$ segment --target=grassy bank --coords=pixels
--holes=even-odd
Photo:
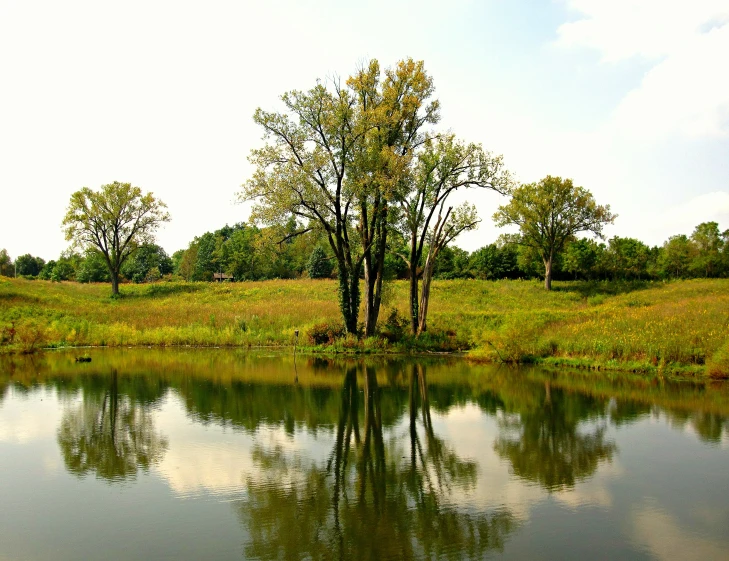
[[[590,368],[690,374],[723,377],[729,376],[729,279],[680,281],[668,283],[555,283],[556,290],[546,293],[538,282],[504,281],[440,281],[433,284],[429,326],[434,334],[417,343],[418,350],[469,349],[469,356],[477,360],[511,362],[543,362]],[[152,345],[253,346],[293,344],[295,330],[300,330],[299,345],[310,346],[308,334],[339,323],[335,281],[306,280],[251,282],[234,284],[170,283],[122,286],[123,298],[111,299],[109,285],[87,285],[0,278],[0,336],[5,350],[26,351],[43,346],[133,346]],[[413,340],[397,335],[397,324],[406,314],[407,283],[395,282],[389,286],[381,316],[382,330],[390,337],[364,340],[342,339],[332,345],[330,350],[401,351],[413,348]],[[400,315],[388,323],[393,307]]]

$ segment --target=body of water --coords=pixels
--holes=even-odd
[[[474,559],[729,559],[729,388],[725,383],[697,384],[593,374],[469,365],[459,360],[339,360],[214,350],[167,351],[133,349],[92,351],[90,363],[75,363],[73,353],[49,353],[36,357],[0,357],[0,560],[79,559]]]

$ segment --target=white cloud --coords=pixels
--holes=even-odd
[[[0,441],[15,444],[26,444],[43,440],[54,440],[60,421],[62,411],[58,406],[54,392],[33,392],[23,399],[20,394],[11,388],[4,402],[0,408]]]
[[[720,26],[729,20],[729,7],[725,0],[697,0],[690,2],[667,2],[663,0],[615,0],[608,2],[601,0],[566,0],[567,8],[583,14],[581,19],[561,25],[558,30],[558,43],[565,46],[582,46],[599,50],[604,62],[615,62],[638,56],[648,59],[653,59],[682,52],[692,44],[698,35],[714,26]]]
[[[718,541],[698,534],[686,528],[684,524],[674,518],[649,501],[632,514],[632,524],[636,541],[646,546],[655,558],[662,560],[683,560],[726,559],[729,546],[726,540]]]
[[[659,0],[622,0],[611,2],[595,0],[568,0],[567,6],[582,14],[581,19],[559,26],[557,44],[564,47],[583,47],[597,50],[604,62],[613,63],[635,58],[654,63],[644,76],[639,86],[627,94],[616,109],[610,127],[620,134],[645,137],[652,141],[677,133],[691,137],[718,136],[729,133],[729,75],[726,71],[726,54],[729,50],[729,5],[723,0],[701,0],[693,2],[666,2]]]
[[[723,67],[726,63],[726,55],[729,51],[729,24],[708,33],[698,35],[681,51],[669,56],[646,74],[639,88],[632,91],[623,99],[614,114],[614,124],[621,131],[638,131],[657,140],[666,134],[679,133],[690,137],[721,136],[729,132],[729,74]]]
[[[660,240],[666,240],[671,236],[679,234],[690,235],[699,223],[713,221],[718,222],[720,229],[726,228],[729,223],[729,192],[718,191],[703,194],[689,198],[674,205],[662,212],[642,211],[647,214],[645,222],[653,225],[648,232],[648,238],[658,244]]]

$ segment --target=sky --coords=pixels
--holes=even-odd
[[[236,202],[236,193],[253,172],[247,158],[251,149],[262,146],[262,132],[253,122],[254,109],[281,110],[280,94],[293,89],[309,89],[320,79],[350,76],[361,63],[375,57],[386,68],[408,57],[424,61],[442,106],[440,128],[501,155],[520,182],[535,182],[549,174],[573,179],[619,216],[604,234],[636,238],[657,246],[674,234],[688,234],[701,222],[716,221],[722,230],[729,228],[729,2],[722,0],[488,0],[342,2],[334,0],[211,1],[66,2],[0,0],[0,245],[13,257],[27,253],[50,260],[68,247],[60,225],[72,192],[117,181],[130,183],[166,202],[172,220],[158,232],[158,241],[169,254],[186,247],[195,236],[249,219],[250,207]],[[458,195],[475,203],[483,222],[478,230],[461,235],[454,243],[470,251],[495,241],[501,233],[490,217],[505,199],[492,193],[472,191]]]

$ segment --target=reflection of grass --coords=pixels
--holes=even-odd
[[[516,367],[501,365],[477,365],[447,357],[394,358],[309,355],[297,355],[295,364],[291,349],[285,352],[212,349],[143,349],[85,349],[83,353],[93,360],[88,364],[73,361],[79,350],[49,352],[34,356],[23,355],[0,356],[0,403],[4,388],[11,384],[19,391],[53,381],[66,392],[74,392],[79,384],[98,382],[98,387],[106,389],[108,374],[117,369],[126,392],[135,391],[138,400],[149,394],[157,398],[170,386],[184,393],[203,382],[228,389],[218,393],[221,408],[233,408],[231,400],[235,387],[243,400],[248,392],[240,389],[261,384],[284,388],[296,381],[296,387],[313,390],[322,389],[341,390],[343,375],[349,367],[364,364],[375,367],[378,385],[384,390],[409,387],[413,360],[426,367],[431,405],[434,411],[446,412],[453,406],[461,407],[472,401],[485,408],[504,406],[509,410],[540,407],[543,403],[545,383],[569,393],[585,394],[610,406],[609,402],[641,404],[640,410],[649,412],[657,405],[675,419],[706,415],[729,417],[729,384],[710,380],[680,381],[664,378],[612,373],[547,369],[540,367]],[[327,422],[330,426],[337,421],[340,399],[338,394]],[[308,404],[306,415],[324,415],[324,407],[320,404]],[[251,408],[249,404],[236,409],[241,415],[247,415]],[[397,407],[404,407],[406,403],[398,401]]]
[[[514,281],[440,281],[433,284],[429,326],[434,334],[420,349],[443,348],[441,333],[472,346],[474,359],[511,362],[548,361],[556,364],[660,372],[708,373],[716,377],[729,376],[729,323],[729,279],[655,283],[556,283],[556,290],[546,293],[538,282]],[[0,336],[13,326],[17,333],[14,342],[5,341],[4,348],[15,348],[41,324],[45,344],[53,346],[99,345],[107,346],[176,345],[229,346],[292,345],[295,330],[300,330],[299,345],[306,345],[308,331],[316,325],[339,323],[336,281],[273,281],[230,284],[168,283],[123,286],[121,299],[109,299],[109,286],[3,279],[0,283]],[[340,341],[333,350],[377,352],[390,347],[382,340],[369,339],[364,342]],[[407,314],[407,284],[394,282],[390,290],[390,304],[403,316]],[[383,308],[380,321],[386,321],[387,310]]]

